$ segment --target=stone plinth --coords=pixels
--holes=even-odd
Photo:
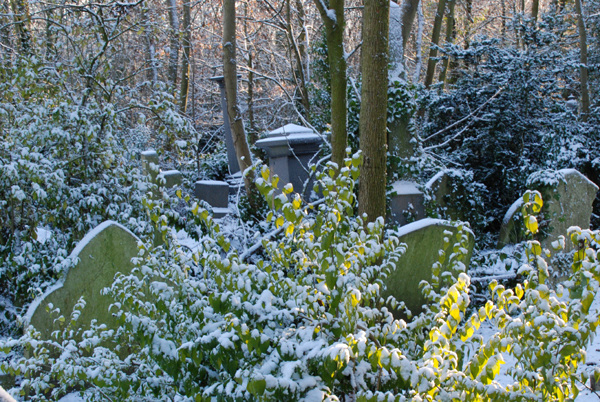
[[[390,205],[391,215],[387,217],[389,221],[401,225],[405,225],[411,220],[418,220],[424,218],[425,214],[424,205],[424,194],[418,188],[416,183],[408,181],[398,181],[392,185],[392,195]]]
[[[256,142],[256,146],[265,149],[268,155],[271,173],[278,175],[280,179],[279,184],[281,187],[288,183],[293,185],[294,191],[301,192],[309,175],[308,167],[310,163],[316,162],[315,157],[319,151],[320,144],[323,142],[322,138],[311,129],[293,124],[289,124],[285,126],[270,132],[267,138],[262,139]]]
[[[386,279],[387,288],[383,294],[384,299],[392,294],[398,301],[403,301],[414,316],[421,312],[426,301],[420,286],[421,281],[432,282],[432,266],[440,261],[440,252],[444,247],[446,237],[448,240],[444,263],[441,266],[440,274],[451,269],[450,263],[455,243],[459,243],[466,253],[466,257],[463,262],[465,273],[468,268],[474,244],[474,236],[470,230],[464,228],[466,237],[459,236],[457,228],[446,221],[437,219],[428,218],[400,227],[395,235],[399,237],[400,242],[406,244],[407,248],[405,253],[396,264],[396,268]],[[398,318],[403,317],[402,313],[395,311],[394,315]]]

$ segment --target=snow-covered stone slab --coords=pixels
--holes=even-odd
[[[0,402],[16,402],[14,398],[10,395],[0,386]]]
[[[403,226],[394,234],[399,237],[400,242],[408,245],[405,253],[399,260],[395,269],[386,280],[387,288],[383,294],[384,298],[392,295],[398,300],[404,302],[413,315],[420,313],[426,301],[419,286],[422,281],[432,282],[432,266],[440,260],[440,251],[444,245],[444,238],[449,238],[449,243],[444,264],[442,264],[442,272],[449,270],[449,263],[454,244],[458,241],[457,236],[457,228],[444,220],[427,218]],[[474,244],[474,237],[471,231],[467,229],[468,244],[462,246],[466,248],[467,259],[463,262],[467,271]],[[393,313],[400,318],[401,314]]]
[[[25,317],[25,323],[34,326],[41,334],[42,338],[49,339],[52,332],[63,328],[64,324],[53,320],[57,317],[50,314],[46,309],[48,305],[52,303],[52,309],[60,308],[61,314],[65,316],[66,322],[78,300],[83,297],[86,303],[79,318],[79,326],[84,327],[89,326],[91,321],[95,319],[111,328],[117,328],[118,322],[109,312],[109,305],[114,301],[109,297],[101,294],[101,290],[112,285],[117,272],[128,273],[134,268],[131,259],[138,254],[138,238],[123,226],[113,221],[105,221],[87,234],[78,244],[69,257],[78,261],[57,284],[50,288],[40,297],[36,298],[30,307]]]
[[[167,170],[160,172],[157,178],[159,184],[167,188],[171,188],[182,184],[182,175],[180,171],[176,170]]]
[[[392,194],[390,204],[390,216],[388,216],[388,221],[402,225],[406,225],[409,219],[416,220],[423,219],[425,215],[424,206],[424,194],[418,188],[416,183],[409,181],[396,181],[392,186]]]
[[[142,169],[145,175],[149,175],[151,177],[151,181],[154,181],[159,171],[159,159],[158,155],[156,151],[151,149],[146,151],[141,152]]]
[[[543,171],[532,174],[528,179],[528,188],[540,191],[544,203],[538,220],[540,224],[540,232],[536,238],[545,248],[550,248],[551,244],[560,235],[566,235],[569,226],[578,226],[584,229],[589,228],[592,211],[592,205],[599,187],[575,169],[565,169],[557,171]],[[502,247],[507,244],[516,243],[524,239],[524,225],[521,213],[522,200],[517,200],[510,208],[503,219],[498,246]],[[566,241],[568,247],[570,242]]]
[[[223,181],[207,180],[200,180],[195,183],[195,196],[200,200],[205,201],[214,208],[228,208],[229,190],[229,184]]]

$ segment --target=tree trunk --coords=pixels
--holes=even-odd
[[[470,45],[471,30],[474,22],[473,18],[472,5],[472,0],[466,0],[465,3],[465,44],[463,48],[468,49]],[[505,28],[505,22],[503,17],[501,24]],[[503,6],[505,1],[506,0],[501,0]],[[503,30],[503,36],[505,36],[505,32]],[[504,17],[504,12],[502,16]]]
[[[445,40],[447,44],[453,43],[454,37],[455,28],[454,17],[454,13],[456,0],[450,0],[447,12]],[[441,84],[441,89],[443,90],[445,83],[450,63],[450,57],[448,54],[443,63],[442,69],[440,73],[439,80]]]
[[[252,166],[252,160],[246,137],[242,119],[237,100],[237,82],[236,59],[236,17],[235,0],[223,0],[223,70],[228,112],[233,142],[239,166],[241,171],[244,176],[244,181],[246,192],[249,198],[252,199],[252,179],[250,175],[244,174],[247,169]]]
[[[346,87],[347,83],[346,62],[343,45],[343,37],[345,21],[344,18],[344,0],[330,0],[328,6],[324,0],[314,0],[315,4],[321,15],[325,27],[331,83],[330,96],[331,94],[331,139],[332,155],[331,160],[336,163],[341,167],[345,156],[345,151],[347,144],[347,94]]]
[[[588,73],[587,42],[587,36],[582,4],[581,0],[575,0],[576,11],[578,22],[579,37],[580,57],[580,75],[581,97],[581,120],[586,122],[590,111],[590,102],[588,84]]]
[[[539,10],[539,0],[532,0],[532,17],[534,24],[534,26],[537,22]]]
[[[415,17],[419,8],[420,4],[420,0],[404,0],[401,7],[402,35],[402,48],[405,49],[409,39]]]
[[[304,10],[300,1],[296,1],[296,6],[301,8],[298,11],[298,20],[300,24],[300,34],[297,41],[293,28],[291,10],[291,0],[286,0],[286,31],[288,39],[288,45],[291,53],[295,61],[295,67],[292,67],[293,75],[296,86],[298,90],[301,105],[304,113],[303,114],[306,119],[310,121],[310,103],[308,93],[306,76],[305,75],[303,54],[301,50],[301,44],[304,40]]]
[[[367,213],[368,221],[373,221],[381,216],[385,216],[386,208],[386,176],[387,96],[388,74],[388,56],[389,12],[390,5],[389,0],[373,0],[365,2],[363,14],[363,40],[361,65],[363,81],[361,99],[362,97],[359,126],[360,130],[360,147],[363,153],[364,161],[361,173],[359,192],[359,214]]]
[[[170,42],[169,57],[168,76],[168,80],[171,86],[175,88],[177,77],[178,63],[180,42],[179,41],[179,21],[177,13],[177,4],[176,0],[166,0],[167,4],[169,22],[170,26],[169,32]]]
[[[158,81],[158,71],[157,69],[158,63],[156,59],[156,50],[152,33],[152,27],[149,14],[148,13],[148,9],[145,4],[141,12],[142,25],[144,28],[144,36],[146,47],[146,64],[148,65],[146,73],[147,80],[154,84]]]
[[[183,47],[182,68],[182,72],[180,90],[179,108],[180,113],[184,114],[187,112],[189,88],[190,59],[191,53],[191,9],[190,0],[184,0],[183,5],[183,30],[182,43]]]
[[[11,8],[13,13],[15,29],[19,43],[21,52],[26,55],[30,53],[31,49],[31,41],[30,24],[31,20],[29,10],[29,6],[27,0],[10,0]]]
[[[437,62],[436,58],[437,56],[437,47],[439,44],[441,30],[444,13],[445,10],[446,0],[438,0],[438,5],[433,27],[431,43],[427,68],[424,84],[427,89],[432,85],[436,66]]]

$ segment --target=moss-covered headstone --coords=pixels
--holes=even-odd
[[[559,235],[566,235],[569,227],[578,226],[584,229],[589,229],[593,202],[599,187],[579,172],[573,169],[565,169],[557,171],[542,171],[532,174],[527,181],[527,188],[541,192],[543,200],[543,206],[538,220],[540,224],[540,231],[535,238],[541,242],[543,247],[550,248],[552,242],[557,239]],[[518,199],[511,207],[505,216],[501,229],[499,241],[499,247],[524,240],[524,224],[520,208],[522,200]]]
[[[78,261],[57,284],[50,288],[40,297],[34,300],[25,317],[26,322],[34,327],[40,332],[43,339],[49,339],[52,332],[63,328],[65,324],[55,320],[56,316],[50,314],[47,310],[47,305],[52,304],[52,309],[59,308],[62,315],[68,318],[79,299],[83,297],[86,303],[80,314],[78,322],[81,327],[88,327],[93,319],[105,324],[110,328],[117,328],[117,321],[109,312],[109,305],[114,302],[110,297],[101,294],[101,289],[112,286],[116,272],[126,273],[131,271],[133,267],[132,258],[138,255],[138,238],[124,227],[114,221],[106,221],[87,234],[78,244],[70,256]]]
[[[454,244],[461,241],[458,235],[458,229],[447,221],[436,219],[427,218],[406,225],[400,228],[396,234],[401,243],[405,243],[407,247],[406,251],[397,263],[395,269],[386,280],[387,288],[383,295],[385,297],[392,295],[399,301],[403,301],[408,309],[415,315],[421,312],[426,301],[419,286],[422,281],[432,282],[433,264],[440,262],[440,250],[444,250],[444,245],[447,244],[446,257],[441,267],[441,273],[448,271]],[[468,269],[474,243],[474,237],[471,231],[466,229],[466,242],[462,242],[463,252],[466,254],[464,271]],[[401,318],[403,314],[395,314]]]

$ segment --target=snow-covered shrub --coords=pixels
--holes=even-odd
[[[421,285],[431,304],[409,323],[394,318],[388,309],[397,305],[393,297],[383,301],[380,295],[395,264],[401,264],[404,247],[391,233],[384,234],[382,219],[368,224],[353,215],[353,188],[361,158],[357,153],[339,170],[331,164],[320,174],[319,188],[325,199],[308,206],[288,188],[278,192],[265,166],[258,174],[257,186],[275,208],[270,217],[283,232],[279,239],[262,239],[266,257],[253,264],[246,263],[224,238],[208,212],[196,206],[192,209],[207,229],[197,253],[185,253],[177,246],[155,249],[142,245],[132,276],[119,275],[108,292],[116,299],[111,308],[123,325],[111,330],[98,323],[93,329],[79,329],[76,309],[70,316],[73,325],[47,342],[31,329],[21,339],[4,342],[3,347],[24,346],[30,357],[15,358],[2,369],[25,376],[20,387],[34,399],[55,398],[77,388],[90,400],[208,400],[407,400],[560,400],[576,396],[577,366],[584,361],[584,349],[600,321],[590,306],[598,287],[600,272],[595,249],[600,233],[572,228],[570,235],[579,246],[570,280],[561,287],[562,297],[548,286],[545,256],[537,242],[529,242],[530,262],[519,269],[526,281],[511,290],[492,282],[490,301],[470,314],[469,279],[464,267],[466,234],[460,230],[455,238],[448,236],[448,248],[440,253],[440,261],[449,260],[451,269],[445,273],[435,269],[432,281]],[[501,384],[496,379],[508,354],[517,361],[507,372],[515,381]],[[478,331],[483,324],[494,328],[493,335],[485,340]],[[525,200],[527,211],[538,211],[539,198]],[[534,219],[527,217],[530,229],[535,230]]]

